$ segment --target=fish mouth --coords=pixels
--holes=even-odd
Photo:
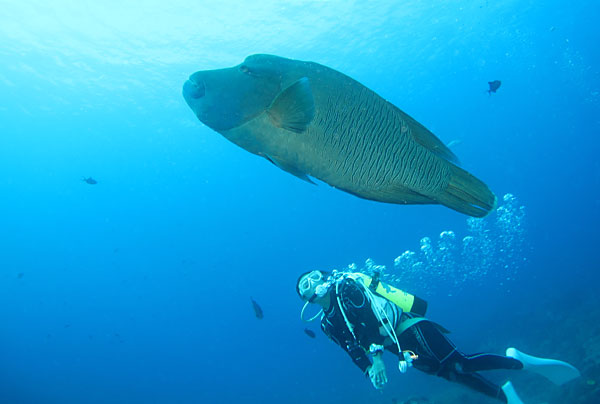
[[[192,99],[199,99],[205,96],[205,86],[203,82],[198,82],[188,79],[184,84],[183,91],[185,95]]]

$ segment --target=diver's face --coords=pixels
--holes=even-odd
[[[304,301],[310,301],[316,293],[316,288],[320,285],[324,284],[326,281],[320,271],[312,271],[301,278],[299,282],[298,286],[301,296]]]

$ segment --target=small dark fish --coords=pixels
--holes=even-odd
[[[97,184],[97,181],[91,177],[85,178],[85,177],[81,180],[87,183],[88,184],[93,185]]]
[[[315,338],[316,336],[316,334],[311,330],[307,328],[305,328],[303,332],[311,338]]]
[[[488,82],[489,86],[488,94],[492,95],[490,94],[493,92],[495,93],[501,85],[501,81],[499,80],[493,80],[495,81]]]
[[[18,273],[17,277],[18,279],[22,279],[24,277],[24,273],[20,272],[22,273]]]
[[[66,324],[65,323],[64,328],[70,328],[71,326],[71,324]]]
[[[261,319],[264,317],[262,308],[261,308],[255,300],[251,297],[251,300],[252,304],[255,314],[256,318]]]

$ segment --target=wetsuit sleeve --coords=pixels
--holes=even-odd
[[[321,327],[324,332],[329,338],[346,351],[356,366],[360,368],[362,372],[366,374],[367,370],[372,364],[364,349],[360,345],[354,338],[348,330],[344,331],[337,329],[335,333],[333,328],[329,327],[327,323],[322,323]]]
[[[351,358],[354,364],[360,368],[362,372],[366,374],[368,369],[372,364],[366,353],[362,347],[357,343],[353,343],[353,345],[348,345],[344,348]]]

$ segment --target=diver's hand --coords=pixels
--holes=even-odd
[[[403,351],[402,353],[404,360],[400,360],[398,366],[401,373],[407,373],[405,372],[409,369],[408,368],[413,366],[412,361],[418,358],[418,355],[411,351]]]
[[[377,389],[382,389],[387,382],[388,381],[385,368],[385,365],[382,358],[382,354],[378,354],[373,357],[373,363],[368,370],[369,376],[373,385]]]

